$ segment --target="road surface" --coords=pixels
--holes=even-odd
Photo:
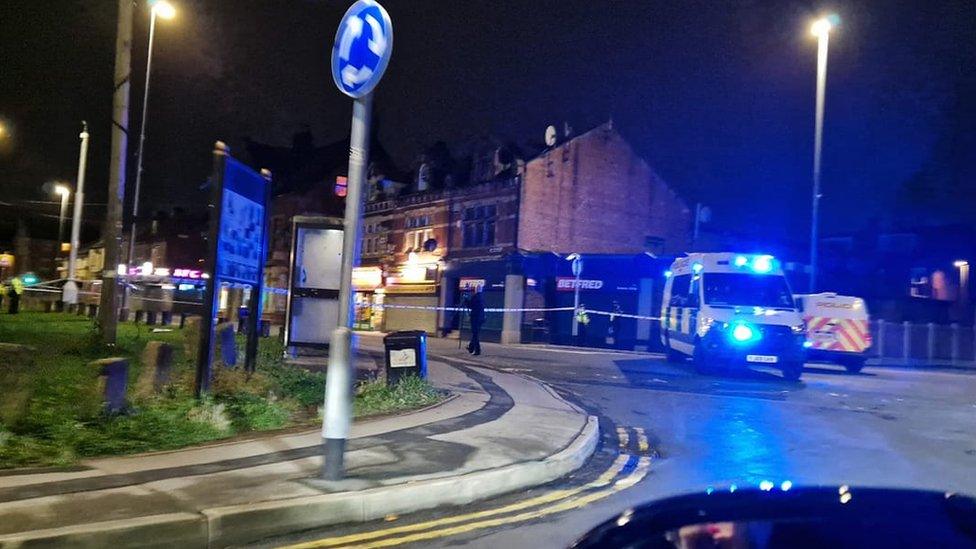
[[[305,533],[267,541],[264,545],[411,547],[565,547],[591,526],[639,502],[715,487],[756,486],[763,480],[795,485],[838,484],[931,488],[976,493],[976,377],[975,373],[869,368],[854,376],[837,367],[809,364],[800,383],[785,382],[775,370],[746,372],[733,376],[709,377],[696,374],[690,364],[670,364],[658,356],[592,350],[486,345],[482,357],[471,357],[457,349],[457,341],[431,339],[429,353],[537,377],[602,420],[603,446],[585,467],[570,478],[525,493],[509,495],[462,508],[446,508],[369,524]],[[623,481],[607,485],[608,478]]]

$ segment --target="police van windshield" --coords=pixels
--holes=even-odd
[[[705,303],[712,305],[736,305],[787,308],[794,308],[791,293],[784,277],[769,275],[757,275],[741,273],[704,273],[703,278]]]

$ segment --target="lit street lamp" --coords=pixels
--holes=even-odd
[[[55,258],[59,257],[64,241],[64,223],[69,197],[71,193],[70,189],[66,185],[60,184],[54,185],[54,192],[60,196],[61,200],[59,216],[58,237],[58,243],[57,250],[55,254]]]
[[[127,263],[133,263],[134,248],[136,229],[136,220],[138,215],[141,184],[143,168],[144,147],[148,122],[148,102],[150,90],[150,80],[156,20],[158,16],[164,19],[171,19],[175,17],[175,8],[164,0],[159,0],[151,4],[151,12],[149,38],[145,81],[140,134],[137,161],[133,207],[133,217],[130,227],[130,236]]]
[[[130,226],[130,234],[126,264],[132,264],[134,260],[134,251],[141,185],[143,170],[144,147],[148,122],[148,104],[150,89],[150,81],[155,29],[157,16],[166,19],[173,19],[176,14],[175,8],[164,0],[151,1],[151,11],[144,92],[141,123],[135,180],[132,220]],[[123,295],[124,301],[128,293],[127,289]]]
[[[818,251],[818,240],[819,202],[821,197],[820,188],[822,140],[828,46],[829,34],[833,26],[832,17],[824,17],[814,22],[811,28],[811,32],[818,40],[815,128],[812,205],[811,239],[810,262],[811,266],[809,288],[811,293],[815,291],[817,275]]]
[[[952,264],[959,269],[960,291],[960,301],[964,304],[968,303],[969,297],[968,278],[969,280],[969,263],[965,260],[957,260]]]

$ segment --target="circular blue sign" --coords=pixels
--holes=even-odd
[[[335,83],[341,92],[353,98],[359,98],[371,92],[381,78],[388,64],[391,55],[393,43],[393,32],[391,20],[386,10],[374,0],[359,0],[348,9],[339,26],[332,51],[332,72]]]

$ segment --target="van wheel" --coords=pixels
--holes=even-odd
[[[803,372],[804,364],[802,361],[796,361],[783,364],[781,372],[782,371],[783,378],[789,381],[799,381]]]
[[[671,363],[679,363],[684,361],[685,357],[684,355],[676,351],[669,346],[665,350],[666,360]]]
[[[865,358],[849,358],[844,361],[843,364],[848,373],[855,374],[859,373],[863,368],[865,364]]]
[[[715,369],[713,365],[710,362],[711,358],[700,341],[696,341],[694,348],[692,360],[694,365],[695,371],[700,374],[705,375],[713,373]]]

